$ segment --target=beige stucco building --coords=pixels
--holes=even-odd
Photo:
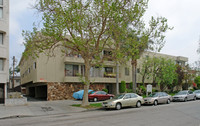
[[[6,83],[9,82],[9,0],[0,0],[0,103],[4,103],[6,101],[4,101],[7,96],[7,90]]]
[[[46,55],[42,54],[39,55],[39,58],[34,58],[30,57],[28,58],[22,57],[19,65],[20,67],[21,83],[23,87],[26,87],[26,94],[38,98],[43,98],[49,100],[54,100],[71,99],[73,92],[83,89],[83,85],[81,79],[80,75],[84,75],[84,61],[80,55],[62,55],[59,49],[55,52],[56,56],[54,57],[47,57]],[[91,82],[90,89],[97,90],[101,90],[105,88],[108,89],[109,93],[115,93],[116,87],[116,66],[115,62],[111,61],[105,61],[103,67],[104,68],[92,67],[90,70]],[[130,61],[123,65],[119,65],[119,83],[123,80],[129,83],[132,81],[131,63]],[[189,59],[185,57],[179,57],[162,54],[155,53],[145,52],[142,56],[138,61],[138,69],[140,69],[142,62],[143,57],[148,56],[164,57],[172,59],[178,63],[180,62],[184,65]],[[141,83],[141,78],[138,72],[137,77],[137,83]],[[104,50],[101,54],[107,54]],[[152,83],[148,81],[144,83]]]

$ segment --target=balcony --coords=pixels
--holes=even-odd
[[[84,61],[81,57],[77,56],[67,56],[64,58],[64,62],[67,63],[82,63],[83,65]]]

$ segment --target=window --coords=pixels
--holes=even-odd
[[[28,73],[30,73],[30,68],[28,68]]]
[[[74,65],[66,64],[65,67],[65,76],[78,76],[79,71],[78,68],[79,68],[78,65]]]
[[[16,79],[16,82],[19,83],[20,81],[20,79]]]
[[[110,51],[104,50],[103,53],[104,59],[105,57],[108,61],[112,61],[112,51]]]
[[[138,96],[132,93],[130,94],[131,96],[131,98],[135,98],[138,97]]]
[[[3,33],[0,33],[0,45],[3,45]]]
[[[0,7],[0,18],[3,18],[3,7]]]
[[[113,73],[113,68],[111,67],[105,67],[105,72],[108,73]]]
[[[137,68],[137,73],[140,73],[140,68]]]
[[[3,5],[3,0],[0,0],[0,5]]]
[[[36,62],[34,62],[33,67],[33,69],[36,69]]]
[[[2,59],[0,59],[0,71],[3,71],[4,69],[4,60]]]
[[[125,75],[128,76],[129,76],[129,68],[126,67],[125,70]]]

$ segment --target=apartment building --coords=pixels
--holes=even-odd
[[[84,75],[84,61],[80,55],[65,55],[61,54],[60,50],[58,48],[55,53],[57,55],[54,57],[47,57],[46,55],[42,54],[39,55],[39,58],[35,58],[29,57],[28,58],[22,57],[19,64],[20,68],[21,81],[21,85],[26,88],[26,94],[33,97],[46,99],[47,100],[56,100],[71,99],[73,92],[79,91],[79,90],[83,89],[82,77],[80,77]],[[105,88],[108,89],[109,93],[115,93],[116,85],[116,63],[111,60],[106,60],[102,68],[96,67],[92,67],[90,70],[91,82],[90,89],[97,90],[101,90]],[[119,65],[119,82],[125,80],[127,84],[132,81],[131,60],[124,65]],[[170,56],[169,55],[146,52],[142,57],[148,56],[167,57],[173,59],[177,62],[185,63],[189,60],[185,57]],[[141,66],[142,58],[138,60],[138,70]],[[141,83],[141,78],[138,73],[137,83]],[[102,53],[102,55],[107,55],[108,53],[105,49]],[[146,83],[151,83],[147,81]]]
[[[0,0],[0,103],[4,103],[7,96],[7,82],[9,82],[9,0]]]

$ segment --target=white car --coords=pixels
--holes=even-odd
[[[200,90],[195,90],[194,93],[195,94],[197,99],[200,99]]]

